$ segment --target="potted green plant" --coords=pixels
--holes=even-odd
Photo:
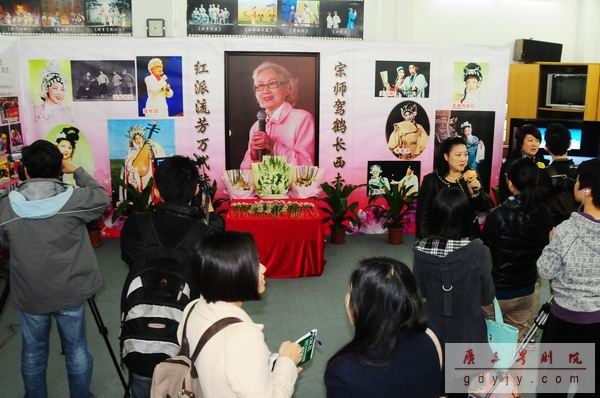
[[[154,206],[150,199],[153,186],[153,178],[150,178],[146,186],[141,192],[134,186],[125,182],[124,180],[120,179],[116,182],[126,191],[126,196],[122,202],[117,206],[112,216],[112,221],[115,222],[119,217],[131,214],[133,211],[142,212],[150,211]]]
[[[331,222],[330,230],[331,232],[331,243],[338,244],[344,243],[345,237],[346,224],[350,221],[360,226],[360,220],[357,213],[358,206],[358,202],[353,202],[349,203],[348,199],[352,192],[365,184],[361,185],[344,184],[343,179],[338,179],[330,183],[325,182],[320,185],[325,197],[320,199],[329,206],[319,208],[328,215],[323,222]]]
[[[413,211],[412,205],[418,196],[418,192],[411,192],[414,187],[397,184],[393,184],[390,188],[384,187],[384,193],[379,195],[373,196],[369,198],[369,203],[373,203],[382,197],[387,206],[373,205],[382,209],[382,216],[388,220],[384,223],[384,227],[388,228],[388,242],[392,244],[401,244],[403,241],[403,227],[406,222],[406,217],[409,212]]]

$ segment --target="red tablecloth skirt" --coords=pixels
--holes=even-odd
[[[282,216],[278,217],[246,215],[240,216],[232,216],[230,212],[225,216],[226,230],[248,232],[252,234],[256,242],[261,262],[266,266],[266,276],[276,278],[287,278],[309,276],[318,276],[322,274],[324,267],[324,237],[321,217],[316,210],[314,214],[304,215],[300,217]]]

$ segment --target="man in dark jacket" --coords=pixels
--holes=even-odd
[[[570,217],[571,213],[577,211],[579,205],[575,200],[573,190],[577,174],[577,167],[572,160],[568,158],[568,151],[571,145],[571,133],[565,126],[559,123],[553,123],[548,126],[545,133],[546,149],[552,157],[552,162],[549,166],[545,168],[546,173],[552,178],[553,195],[549,203],[549,208],[552,214],[555,226],[559,224]]]
[[[157,237],[163,246],[176,247],[190,231],[195,228],[195,241],[199,241],[213,229],[222,229],[222,224],[220,216],[210,212],[209,225],[204,222],[200,209],[190,204],[199,193],[199,187],[200,177],[195,162],[186,157],[180,156],[173,156],[162,161],[156,170],[155,175],[156,180],[155,195],[160,198],[162,203],[151,213],[151,217]],[[145,246],[140,228],[140,219],[145,215],[133,213],[127,220],[121,233],[121,257],[131,269],[140,257]],[[142,375],[131,372],[131,386],[133,398],[150,397],[151,374]],[[195,281],[186,281],[192,287],[192,300],[198,297],[195,293]]]
[[[102,279],[86,228],[86,223],[98,219],[103,213],[110,200],[104,188],[80,167],[76,167],[68,160],[64,160],[56,145],[44,140],[39,140],[23,150],[23,164],[27,180],[0,202],[0,236],[3,246],[8,246],[10,253],[10,280],[12,301],[20,318],[22,337],[22,357],[21,364],[26,396],[47,396],[46,375],[51,317],[56,319],[65,357],[69,381],[70,397],[91,397],[90,390],[92,359],[87,347],[85,327],[84,302],[98,291],[102,285]],[[61,182],[57,177],[61,171],[66,174],[73,174],[77,187]]]

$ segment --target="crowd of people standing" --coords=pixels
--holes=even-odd
[[[535,126],[523,126],[518,136],[519,146],[502,167],[508,195],[495,205],[475,174],[469,172],[467,142],[456,136],[442,142],[433,172],[424,177],[417,206],[417,234],[412,272],[403,262],[385,256],[361,259],[349,280],[345,300],[346,314],[354,332],[352,339],[341,347],[328,362],[324,378],[328,397],[396,397],[401,390],[406,396],[437,397],[443,395],[444,343],[487,343],[486,318],[493,317],[492,302],[498,301],[506,322],[518,328],[522,337],[531,322],[538,277],[550,279],[554,300],[541,342],[599,343],[600,321],[600,159],[587,160],[576,168],[566,155],[571,141],[567,130],[559,124],[548,126],[545,137],[554,160],[547,171],[537,154],[541,135]],[[29,180],[0,204],[0,238],[11,250],[13,298],[21,319],[23,334],[23,377],[32,397],[46,390],[44,377],[48,340],[47,325],[51,316],[57,318],[62,339],[73,338],[74,342],[64,345],[67,363],[72,397],[90,397],[91,357],[87,349],[82,302],[99,290],[102,282],[95,262],[83,261],[80,252],[93,259],[86,240],[79,239],[87,220],[97,216],[108,203],[108,194],[81,168],[76,167],[54,146],[42,140],[24,149],[23,161]],[[149,218],[159,244],[175,249],[194,232],[199,243],[186,251],[186,263],[193,268],[185,294],[190,301],[174,320],[179,329],[167,338],[190,342],[192,350],[202,334],[226,316],[236,320],[212,338],[194,361],[204,397],[292,397],[302,351],[298,344],[286,341],[279,348],[276,362],[264,341],[263,325],[255,324],[243,308],[246,301],[259,300],[266,289],[264,271],[251,234],[224,231],[217,218],[198,228],[199,208],[192,204],[198,198],[200,177],[194,162],[178,155],[161,162],[156,171],[156,194],[161,203]],[[40,217],[53,228],[79,232],[69,243],[74,262],[85,269],[87,278],[55,272],[39,275],[30,267],[41,260],[62,265],[65,242],[60,242],[61,249],[50,244],[34,250],[15,237],[27,233],[52,241],[36,223]],[[142,230],[144,215],[129,217],[122,232],[122,257],[133,272],[151,246]],[[131,373],[133,397],[149,397],[153,365],[143,374]],[[71,173],[82,189],[75,190],[52,178],[60,172]],[[26,280],[35,280],[43,286],[32,295]],[[40,213],[39,200],[47,200],[53,207]],[[59,277],[72,294],[51,284]]]

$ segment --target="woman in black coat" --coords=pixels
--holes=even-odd
[[[536,262],[549,241],[549,234],[553,224],[551,214],[544,202],[543,189],[539,187],[540,169],[528,159],[519,159],[512,163],[507,170],[508,189],[513,195],[487,216],[482,235],[483,242],[490,248],[493,263],[492,272],[498,300],[506,322],[520,329],[521,336],[526,330],[530,310],[533,305],[535,285],[537,278]],[[490,307],[486,309],[491,317],[494,309]]]
[[[489,250],[480,239],[471,239],[470,236],[474,214],[468,199],[458,190],[446,188],[435,197],[431,214],[437,222],[432,227],[431,236],[418,241],[414,249],[414,262],[413,271],[422,296],[427,300],[425,306],[428,320],[442,331],[446,343],[487,343],[487,331],[484,312],[481,306],[491,304],[495,294],[492,276],[492,259]]]
[[[325,376],[327,398],[369,397],[386,398],[395,398],[399,396],[426,398],[438,398],[443,392],[442,352],[440,339],[426,325],[423,318],[421,299],[418,294],[415,279],[406,265],[394,259],[382,257],[360,260],[360,266],[352,274],[346,297],[346,309],[348,317],[354,328],[354,337],[329,360]]]
[[[469,178],[469,182],[464,176],[468,162],[468,155],[466,143],[463,138],[456,136],[444,140],[436,157],[434,171],[423,178],[417,201],[416,222],[416,234],[418,238],[423,238],[431,235],[433,220],[431,213],[434,199],[437,194],[445,188],[459,189],[469,200],[474,211],[484,212],[492,208],[493,204],[488,194],[482,191],[480,181],[476,178]],[[473,235],[477,236],[479,232],[479,224],[473,219]]]
[[[525,124],[519,128],[515,135],[516,144],[513,150],[502,164],[500,172],[499,185],[500,196],[498,204],[503,203],[511,194],[508,188],[506,178],[506,174],[509,166],[516,160],[524,158],[529,160],[542,168],[548,163],[539,152],[539,149],[542,137],[538,128],[531,124]],[[551,185],[551,181],[548,178],[548,181]]]

